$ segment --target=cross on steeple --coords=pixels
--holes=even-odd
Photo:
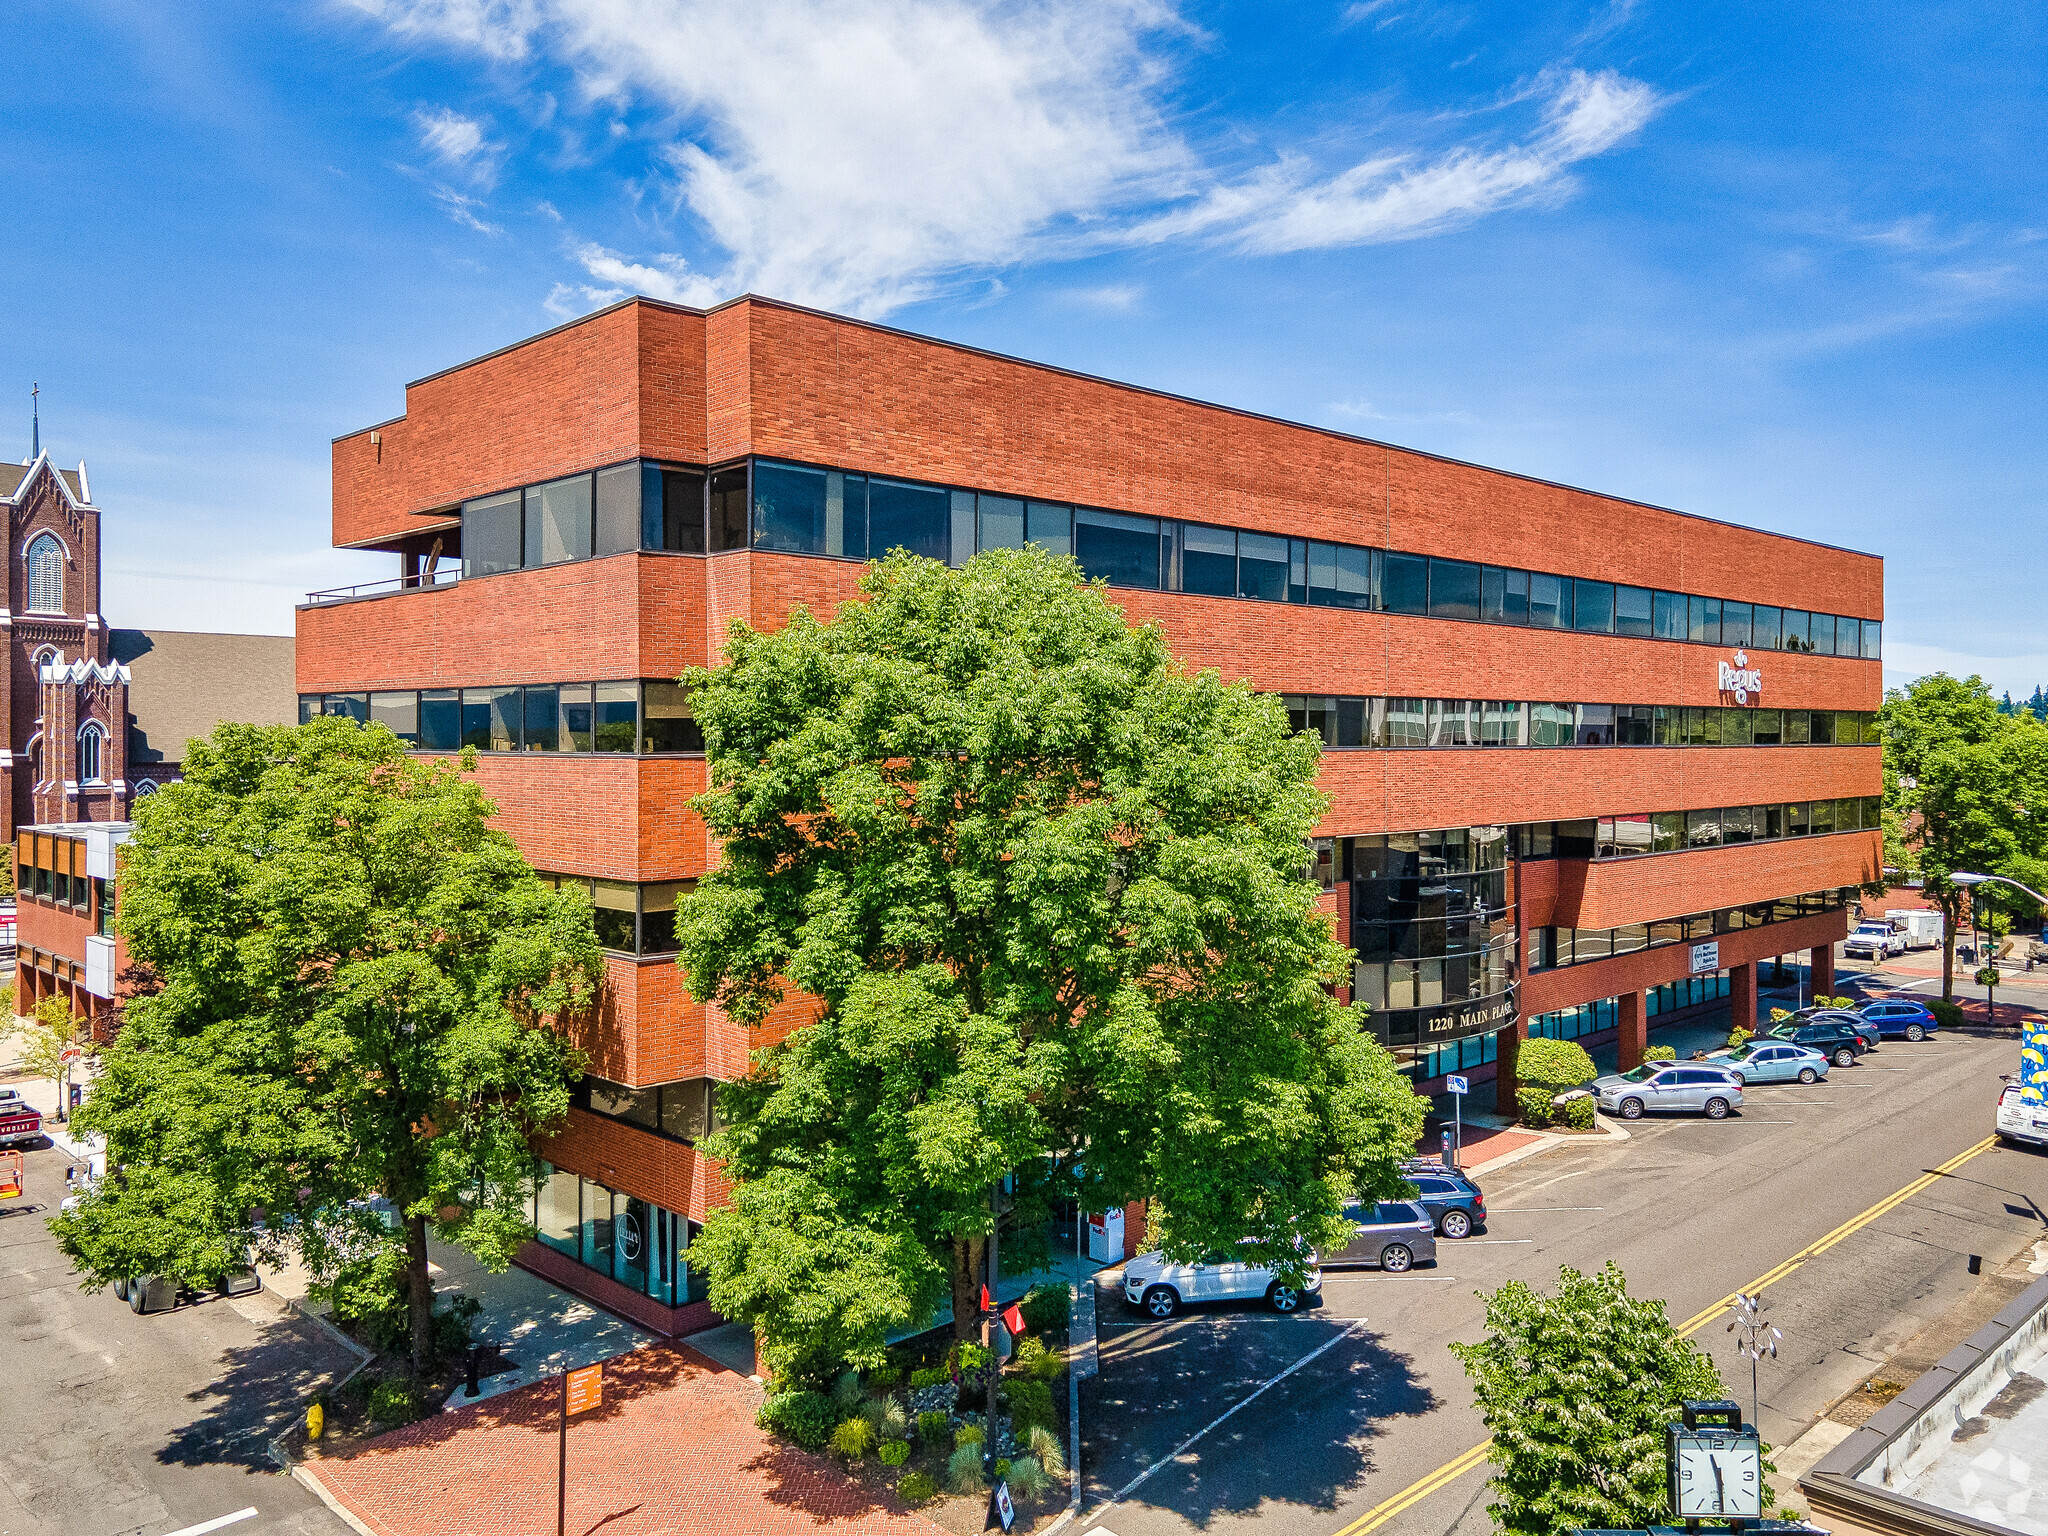
[[[39,407],[39,384],[32,380],[32,444],[31,463],[40,456]]]

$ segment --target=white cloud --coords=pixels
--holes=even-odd
[[[442,106],[429,110],[417,110],[410,114],[422,148],[451,169],[463,172],[486,184],[494,180],[497,161],[503,146],[488,141],[483,123]]]
[[[488,207],[482,200],[462,193],[452,188],[438,184],[430,188],[430,194],[451,220],[476,232],[491,236],[503,234],[503,227],[486,221],[475,211]]]
[[[1174,49],[1196,35],[1167,0],[1031,0],[1004,7],[959,0],[760,0],[741,8],[710,0],[350,0],[399,34],[432,37],[499,62],[538,58],[571,68],[600,122],[659,115],[668,212],[688,214],[717,251],[710,262],[571,244],[593,296],[630,288],[698,303],[748,290],[872,316],[949,288],[983,284],[1003,267],[1140,244],[1192,240],[1266,254],[1426,235],[1506,207],[1568,194],[1572,165],[1619,145],[1656,111],[1652,88],[1612,73],[1569,72],[1537,81],[1541,116],[1519,143],[1472,142],[1427,151],[1396,145],[1333,174],[1292,152],[1247,175],[1210,165],[1171,120]]]

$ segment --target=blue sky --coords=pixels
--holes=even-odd
[[[1887,680],[1947,665],[2023,694],[2048,677],[2039,603],[2048,365],[2048,26],[2038,5],[1682,5],[1646,0],[1504,6],[1383,0],[1280,6],[1081,0],[999,6],[859,0],[325,0],[280,4],[12,0],[4,32],[15,67],[0,147],[17,214],[1,279],[2,453],[27,454],[29,381],[42,384],[45,444],[66,464],[86,459],[108,531],[106,610],[117,624],[284,632],[305,589],[386,575],[390,560],[328,550],[328,439],[401,410],[403,383],[637,290],[698,303],[753,289],[1007,352],[1887,556]]]

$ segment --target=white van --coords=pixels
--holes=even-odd
[[[2021,1085],[2016,1081],[2003,1085],[1997,1105],[1996,1130],[1999,1137],[2009,1142],[2048,1147],[2048,1102],[2030,1104],[2023,1101]]]

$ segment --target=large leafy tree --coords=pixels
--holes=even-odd
[[[1886,862],[1893,867],[1915,869],[1924,877],[1926,897],[1944,913],[1944,997],[1953,999],[1955,936],[1972,898],[1949,877],[1960,870],[1999,874],[2039,889],[2048,870],[2048,729],[2030,713],[2003,714],[1980,677],[1959,680],[1938,672],[1890,692],[1881,712],[1885,736]],[[1995,888],[1979,886],[1974,899],[1993,906],[2001,904]]]
[[[1450,1346],[1465,1367],[1492,1438],[1494,1503],[1488,1507],[1497,1529],[1515,1536],[1554,1536],[1574,1528],[1636,1530],[1670,1523],[1664,1431],[1685,1400],[1727,1396],[1713,1360],[1678,1334],[1660,1301],[1630,1296],[1622,1272],[1611,1261],[1594,1276],[1563,1268],[1555,1295],[1545,1296],[1522,1281],[1511,1281],[1487,1297],[1485,1339]]]
[[[530,1134],[565,1116],[576,1057],[554,1023],[593,1004],[602,968],[587,901],[546,888],[489,818],[493,811],[463,766],[415,761],[389,732],[333,717],[290,728],[225,725],[190,749],[182,781],[139,803],[122,870],[119,928],[153,987],[132,1001],[79,1126],[106,1136],[112,1177],[53,1227],[88,1283],[157,1272],[200,1286],[243,1264],[252,1245],[273,1261],[294,1249],[331,1284],[397,1279],[403,1290],[415,1371],[427,1366],[434,1303],[426,1250],[429,1225],[499,1268],[529,1233]],[[400,1222],[396,1235],[369,1205],[385,1198]]]
[[[773,634],[735,626],[725,666],[688,676],[710,759],[712,787],[697,803],[724,855],[679,911],[682,957],[694,994],[757,1026],[793,986],[821,1001],[818,1020],[757,1052],[752,1076],[722,1091],[726,1127],[708,1145],[736,1186],[693,1249],[720,1311],[758,1326],[777,1368],[802,1374],[878,1356],[885,1330],[924,1321],[949,1293],[956,1332],[971,1328],[991,1224],[991,1184],[1009,1175],[1023,1217],[1068,1194],[1095,1210],[1145,1196],[1162,1203],[1164,1246],[1180,1256],[1240,1243],[1257,1260],[1295,1271],[1307,1245],[1339,1241],[1343,1199],[1394,1194],[1425,1108],[1330,986],[1346,979],[1348,958],[1307,877],[1305,844],[1322,812],[1316,740],[1291,732],[1279,700],[1177,665],[1157,627],[1132,627],[1070,561],[1037,551],[985,553],[960,571],[898,553],[863,577],[864,597],[824,623],[800,608]]]

